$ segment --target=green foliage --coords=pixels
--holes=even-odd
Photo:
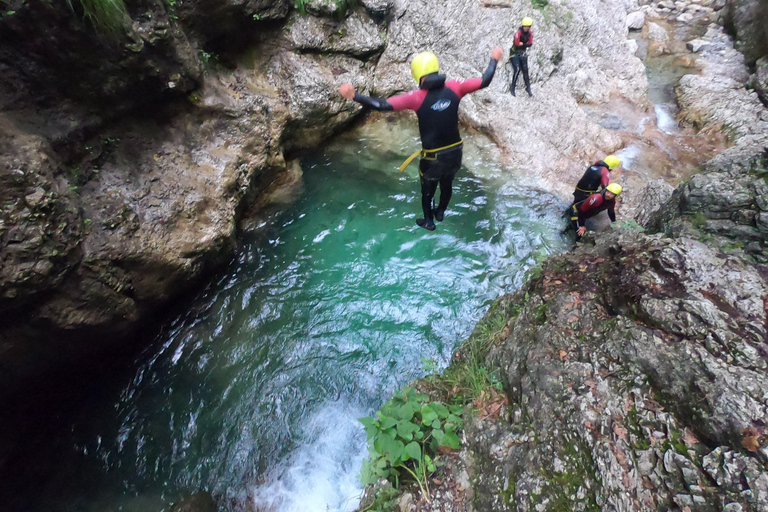
[[[616,226],[620,228],[627,229],[644,230],[644,228],[640,225],[633,219],[627,219],[621,220],[616,222]]]
[[[82,12],[84,19],[88,19],[97,32],[115,38],[119,37],[123,32],[129,19],[124,0],[77,0]],[[72,12],[76,12],[71,0],[66,0]]]
[[[388,479],[397,488],[401,480],[411,479],[418,484],[425,498],[429,500],[428,478],[438,465],[436,458],[439,449],[458,449],[460,445],[458,434],[463,422],[461,416],[462,406],[448,406],[438,401],[430,401],[427,395],[418,393],[412,388],[406,387],[385,403],[373,417],[359,418],[365,428],[369,445],[369,458],[364,462],[360,480],[365,485],[373,484],[383,478]]]
[[[531,5],[532,3],[533,7],[540,10],[544,8],[549,4],[549,0],[531,0]]]
[[[702,229],[706,227],[707,223],[707,218],[702,212],[697,212],[690,214],[690,219],[693,226],[698,229]]]
[[[364,508],[360,508],[360,512],[390,512],[398,508],[397,503],[398,505],[399,492],[388,484],[385,488],[377,489],[372,502]]]
[[[490,390],[500,390],[502,386],[498,376],[489,371],[485,364],[485,359],[492,345],[502,337],[507,324],[508,313],[500,310],[499,302],[493,304],[489,312],[476,328],[472,335],[464,343],[461,348],[461,357],[455,359],[443,374],[443,381],[451,389],[450,393],[455,403],[461,404],[470,403],[484,395],[488,395]]]

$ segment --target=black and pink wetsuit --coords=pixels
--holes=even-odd
[[[356,93],[354,100],[362,104],[378,110],[391,111],[413,110],[417,114],[423,150],[431,151],[422,158],[419,165],[422,191],[422,207],[426,224],[434,226],[433,219],[442,220],[443,213],[447,209],[452,193],[452,182],[461,165],[462,153],[461,139],[458,126],[458,109],[460,101],[465,95],[486,87],[490,84],[495,72],[497,61],[492,58],[482,78],[446,81],[444,76],[433,73],[424,77],[420,88],[401,95],[391,97],[386,100],[364,96]],[[432,202],[439,182],[441,192],[439,204],[436,209],[432,211]]]
[[[530,28],[526,32],[521,25],[519,30],[515,33],[513,45],[510,51],[510,58],[513,68],[513,78],[510,87],[510,91],[514,96],[517,80],[522,71],[524,82],[526,87],[526,91],[531,95],[530,87],[530,83],[526,50],[532,46],[533,42],[533,33]]]

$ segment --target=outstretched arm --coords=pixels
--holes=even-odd
[[[480,85],[480,89],[485,88],[489,86],[494,76],[498,61],[502,58],[503,54],[503,50],[499,47],[495,47],[492,53],[491,59],[485,71],[482,76],[481,84]]]
[[[343,84],[339,89],[339,93],[345,98],[349,100],[353,100],[365,106],[382,111],[391,111],[395,109],[387,100],[373,97],[370,97],[357,93],[351,84]]]
[[[455,84],[450,87],[461,97],[467,94],[489,86],[494,75],[498,61],[503,57],[503,50],[499,47],[495,47],[492,52],[490,61],[486,70],[481,78],[474,78],[462,81],[451,81],[450,84]]]

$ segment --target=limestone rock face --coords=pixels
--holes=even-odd
[[[747,64],[752,65],[760,58],[768,55],[768,0],[734,0],[727,2],[723,14],[724,25],[732,28],[737,42],[737,47],[743,54]]]
[[[363,12],[357,11],[340,22],[329,19],[298,15],[293,18],[290,27],[290,36],[295,47],[300,50],[343,53],[361,57],[383,50],[385,43],[379,27],[376,23]]]
[[[570,254],[552,258],[544,265],[542,274],[517,293],[501,299],[491,311],[508,317],[504,333],[488,356],[489,369],[501,373],[509,403],[504,420],[483,419],[475,414],[465,425],[467,444],[463,457],[475,487],[476,510],[535,510],[538,502],[563,510],[603,509],[653,511],[672,503],[695,510],[717,510],[728,504],[730,510],[757,511],[765,508],[768,452],[764,419],[768,411],[768,368],[763,351],[767,340],[765,299],[768,294],[766,274],[743,260],[689,239],[674,240],[633,230],[619,230],[601,237],[594,246],[586,244]]]
[[[565,196],[572,192],[568,184],[577,181],[583,171],[583,164],[619,147],[621,140],[615,133],[602,128],[579,107],[579,103],[600,103],[617,93],[639,103],[645,102],[647,81],[641,61],[634,56],[634,47],[627,41],[626,16],[630,7],[619,1],[601,4],[579,0],[549,3],[545,14],[532,8],[528,0],[513,0],[493,4],[486,9],[482,3],[450,0],[436,4],[425,0],[395,2],[388,31],[389,42],[376,67],[374,86],[369,92],[382,97],[415,88],[410,74],[409,59],[417,52],[429,50],[438,56],[442,71],[449,79],[479,77],[487,66],[492,48],[498,45],[508,51],[523,16],[533,17],[534,46],[527,51],[534,99],[529,101],[521,77],[517,86],[517,97],[512,97],[509,92],[512,65],[501,62],[490,88],[467,96],[462,101],[460,114],[464,121],[488,134],[508,151],[510,165],[530,169],[530,175],[543,178]],[[525,119],[525,129],[521,129],[520,119]]]
[[[756,62],[756,72],[751,76],[749,85],[755,89],[764,104],[768,105],[768,57],[763,57]]]
[[[768,261],[765,242],[768,231],[765,224],[768,201],[768,184],[764,178],[768,164],[768,111],[758,98],[758,94],[745,88],[748,72],[738,51],[734,50],[730,38],[715,26],[711,26],[703,39],[710,43],[702,52],[696,63],[702,68],[701,76],[687,75],[681,78],[677,89],[678,101],[682,109],[682,119],[692,123],[706,131],[725,127],[734,145],[715,157],[704,166],[702,172],[678,188],[667,201],[652,214],[643,217],[643,223],[654,231],[663,230],[674,236],[709,237],[715,239],[717,244],[736,244],[759,261]]]
[[[374,24],[361,10],[344,23],[351,35],[339,38],[343,44],[326,48],[324,40],[295,45],[287,31],[273,31],[270,38],[250,40],[258,49],[251,58],[238,57],[243,64],[220,64],[215,55],[204,63],[176,24],[187,22],[199,45],[217,40],[213,32],[198,29],[195,16],[212,16],[225,27],[229,20],[240,27],[283,19],[289,11],[287,2],[210,2],[196,10],[193,3],[184,3],[186,11],[159,11],[131,13],[145,44],[132,49],[148,61],[139,69],[130,58],[100,68],[105,75],[100,81],[87,74],[76,88],[50,92],[56,78],[65,85],[80,68],[74,65],[68,74],[34,49],[39,37],[31,16],[53,16],[22,8],[15,19],[0,21],[1,37],[18,36],[0,48],[0,67],[7,71],[0,86],[0,177],[4,207],[0,219],[0,309],[4,322],[39,322],[60,329],[98,333],[123,332],[153,314],[195,284],[210,269],[232,253],[240,212],[285,166],[284,153],[318,144],[360,111],[358,105],[341,100],[336,91],[337,81],[367,82],[362,62],[349,56],[368,54],[383,44]],[[50,21],[51,36],[93,43],[100,37],[71,20],[61,26]],[[111,51],[122,57],[125,47],[105,44],[92,53],[97,61]],[[139,82],[144,96],[120,95]],[[163,102],[148,112],[145,105],[159,99]],[[113,109],[101,109],[101,100],[113,103]],[[148,52],[170,52],[153,60]],[[181,54],[193,57],[186,69]],[[76,47],[61,57],[74,59]],[[83,101],[90,94],[96,103]]]
[[[219,41],[224,39],[239,41],[246,45],[249,40],[249,35],[262,30],[261,26],[262,22],[273,22],[285,19],[292,8],[293,2],[285,0],[186,0],[178,3],[178,7],[174,8],[185,27],[192,32],[204,43],[212,43],[216,48],[225,46]]]
[[[11,311],[27,307],[31,300],[61,284],[65,274],[78,260],[77,248],[85,229],[77,195],[71,190],[51,147],[42,137],[26,134],[10,123],[0,121],[0,313],[10,315]]]
[[[141,0],[132,5],[132,18],[125,14],[121,31],[126,34],[114,37],[97,35],[92,28],[82,23],[78,18],[82,13],[71,11],[65,2],[32,2],[19,7],[13,14],[4,16],[0,25],[0,73],[6,85],[11,84],[15,88],[34,87],[41,102],[46,98],[73,98],[81,102],[108,105],[112,113],[190,91],[199,85],[203,73],[196,51],[166,12],[166,5],[160,0]]]

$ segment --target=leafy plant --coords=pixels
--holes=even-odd
[[[644,228],[640,225],[633,219],[626,219],[615,222],[617,227],[625,229],[629,229],[644,230]]]
[[[531,4],[537,9],[542,9],[548,5],[550,1],[546,0],[531,0]]]
[[[462,425],[462,406],[448,406],[438,401],[430,401],[428,395],[417,393],[413,388],[407,387],[397,393],[378,410],[374,417],[364,417],[359,420],[365,428],[369,445],[369,458],[364,462],[360,480],[365,486],[386,478],[397,488],[401,480],[411,479],[417,483],[424,497],[429,501],[428,477],[434,472],[439,464],[436,460],[437,454],[444,450],[459,449],[460,441],[457,433]]]
[[[98,32],[114,37],[118,37],[123,31],[129,18],[124,1],[125,0],[77,0],[83,13],[83,18],[88,19]],[[72,12],[76,12],[71,0],[66,0]]]

